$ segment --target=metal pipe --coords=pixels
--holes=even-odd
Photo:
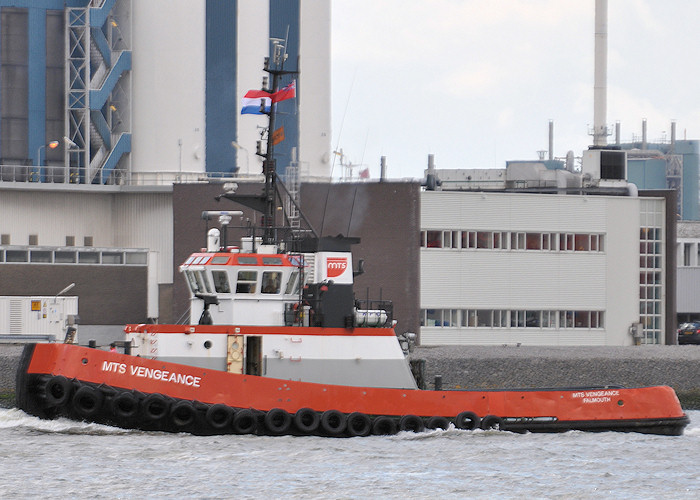
[[[675,151],[676,133],[676,122],[672,120],[671,125],[671,151],[673,152]]]
[[[554,125],[553,120],[549,120],[549,159],[550,161],[554,159],[553,151],[554,143]]]

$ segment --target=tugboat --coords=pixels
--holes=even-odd
[[[271,136],[276,105],[271,100],[266,154],[262,154],[265,184],[260,195],[243,196],[230,189],[220,196],[262,212],[261,228],[250,227],[237,246],[228,246],[230,224],[242,211],[208,211],[201,214],[208,227],[212,220],[220,225],[207,230],[207,248],[191,254],[180,267],[190,291],[190,325],[139,324],[125,326],[124,354],[66,343],[26,345],[17,374],[17,407],[40,418],[64,417],[136,429],[201,434],[241,434],[346,436],[388,435],[403,431],[421,432],[425,429],[497,429],[516,432],[615,431],[681,435],[688,421],[672,388],[664,386],[639,388],[599,387],[516,390],[419,390],[395,329],[391,302],[356,298],[353,292],[353,278],[362,272],[361,260],[355,266],[350,249],[359,239],[346,237],[320,237],[310,228],[303,230],[275,224],[282,206],[290,206],[290,199],[283,203],[277,177]],[[277,89],[280,76],[287,74],[279,63],[272,69],[266,59],[265,71],[273,76],[272,89]]]

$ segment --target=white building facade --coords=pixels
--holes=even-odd
[[[636,343],[663,343],[665,283],[665,205],[663,199],[620,196],[568,195],[525,193],[424,191],[421,198],[421,345],[459,344],[464,345],[632,345]]]

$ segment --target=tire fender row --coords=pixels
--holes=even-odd
[[[425,417],[409,414],[398,417],[383,415],[373,416],[358,412],[345,413],[333,409],[319,412],[309,408],[301,408],[292,414],[281,408],[274,408],[266,412],[249,408],[235,408],[222,404],[208,404],[195,401],[176,399],[157,393],[146,394],[133,390],[119,389],[104,385],[84,383],[61,376],[41,376],[37,385],[38,398],[48,412],[128,428],[200,434],[314,435],[333,437],[359,437],[373,435],[393,435],[401,431],[420,433],[427,429],[448,429],[452,422],[457,429],[470,430],[496,430],[504,428],[502,419],[494,415],[479,416],[472,411],[463,411],[453,418],[441,416]]]

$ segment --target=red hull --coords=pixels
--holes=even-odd
[[[679,435],[688,422],[673,389],[665,386],[631,389],[617,388],[469,391],[430,391],[340,386],[282,380],[203,369],[64,344],[37,344],[27,348],[19,370],[17,392],[18,406],[27,412],[43,417],[51,417],[62,413],[72,417],[69,400],[65,400],[65,410],[42,393],[50,377],[61,376],[72,382],[69,392],[82,385],[99,387],[105,395],[98,403],[107,407],[109,399],[120,392],[127,391],[143,396],[156,393],[166,396],[171,403],[181,400],[198,402],[201,409],[208,405],[225,405],[233,409],[252,409],[263,412],[281,408],[291,415],[303,408],[310,408],[319,413],[329,410],[350,414],[356,412],[373,417],[384,416],[397,418],[407,415],[422,417],[443,417],[451,421],[462,412],[469,411],[481,417],[496,416],[502,430],[553,432],[575,429],[598,431],[609,430],[632,431]],[[122,423],[114,416],[96,410],[94,420],[129,427],[143,427],[137,422]],[[164,425],[162,430],[173,430]]]

